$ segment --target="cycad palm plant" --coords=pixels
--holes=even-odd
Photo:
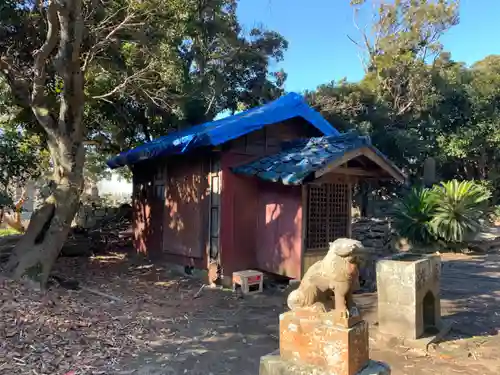
[[[435,209],[435,203],[433,190],[425,188],[413,188],[406,197],[399,202],[394,213],[394,224],[396,229],[400,235],[407,238],[414,244],[427,245],[435,242],[435,237],[432,231],[431,222]]]
[[[491,195],[489,191],[482,186],[472,181],[463,181],[451,180],[453,181],[444,182],[432,189],[432,199],[435,203],[434,210],[430,224],[432,233],[438,238],[448,243],[462,243],[478,231],[481,225],[479,220],[486,214],[487,206],[487,202]]]

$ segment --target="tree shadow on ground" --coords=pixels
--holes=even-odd
[[[443,259],[443,265],[441,281],[441,302],[443,314],[445,318],[453,321],[452,334],[461,337],[490,336],[497,335],[500,330],[500,284],[499,280],[500,272],[499,254],[488,254],[479,256],[459,256],[460,259]]]
[[[202,284],[200,280],[184,275],[180,275],[166,264],[156,261],[152,263],[146,258],[123,253],[91,258],[68,258],[60,259],[56,270],[58,274],[76,279],[93,288],[124,300],[123,304],[113,304],[115,309],[120,308],[120,316],[139,315],[143,322],[144,332],[133,340],[143,343],[133,356],[121,361],[119,373],[135,370],[134,374],[148,375],[161,374],[226,374],[253,375],[258,373],[260,357],[278,349],[279,314],[285,310],[284,293],[273,290],[242,298],[228,290],[205,288],[195,297]],[[85,291],[80,291],[81,297],[86,298]],[[114,313],[112,309],[107,309],[107,313]],[[132,331],[123,334],[135,335]],[[103,298],[103,306],[108,302]]]
[[[256,298],[246,297],[242,300],[233,300],[230,292],[207,290],[207,300],[217,300],[216,304],[211,304],[205,309],[195,312],[186,319],[183,325],[178,326],[176,333],[173,337],[152,344],[153,353],[143,353],[127,365],[131,368],[139,368],[139,374],[227,374],[253,375],[258,373],[260,357],[274,351],[279,347],[278,340],[279,311],[281,307],[278,303],[274,306],[268,302],[269,295],[263,294]]]
[[[65,260],[74,264],[68,268],[61,267],[60,271],[71,275],[100,290],[124,299],[127,303],[114,306],[119,310],[118,315],[136,314],[144,329],[140,336],[134,336],[134,340],[142,343],[132,356],[120,360],[120,373],[125,374],[129,371],[139,375],[190,374],[231,374],[248,375],[258,373],[260,357],[276,350],[279,345],[279,314],[285,310],[284,293],[267,291],[257,295],[240,298],[228,291],[204,288],[196,297],[202,283],[194,278],[177,275],[167,266],[130,256],[113,262],[101,262],[72,259]],[[488,255],[480,257],[462,257],[451,259],[447,256],[443,256],[442,297],[443,315],[455,321],[453,333],[447,337],[446,341],[454,340],[458,337],[489,336],[500,327],[498,312],[500,303],[500,286],[495,275],[499,272],[498,256]],[[364,316],[370,321],[370,316],[376,317],[376,294],[356,294],[356,300]],[[125,331],[126,335],[135,335],[132,331]],[[113,310],[107,310],[111,315]]]
[[[459,338],[468,338],[480,336],[485,337],[496,336],[500,330],[500,254],[489,254],[472,256],[460,254],[444,254],[442,258],[443,265],[441,279],[441,310],[443,318],[452,322],[452,332],[445,337],[443,341],[450,341]],[[374,324],[378,321],[377,302],[377,293],[355,294],[355,299],[364,317],[369,323]]]

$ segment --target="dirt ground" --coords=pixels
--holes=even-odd
[[[263,294],[242,298],[232,292],[205,288],[199,293],[201,283],[195,279],[169,271],[166,265],[153,265],[142,259],[117,254],[87,261],[76,259],[60,259],[56,272],[60,276],[82,280],[85,286],[109,295],[113,299],[84,290],[71,291],[57,285],[42,298],[35,294],[28,296],[19,285],[6,280],[0,281],[0,374],[68,374],[72,375],[95,374],[129,374],[144,375],[189,374],[220,375],[224,374],[257,375],[260,357],[278,348],[278,315],[285,310],[283,291],[270,287]],[[500,281],[500,255],[490,254],[485,256],[443,255],[442,302],[443,314],[454,321],[453,329],[439,346],[428,353],[399,345],[391,347],[371,338],[371,358],[389,363],[394,375],[433,374],[472,374],[491,375],[500,373]],[[376,296],[372,294],[356,296],[370,323],[376,322]]]

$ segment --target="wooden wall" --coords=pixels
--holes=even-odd
[[[290,141],[301,138],[307,138],[320,136],[323,134],[301,118],[294,118],[281,123],[273,124],[229,142],[223,149],[228,152],[256,157],[275,153],[280,151],[283,142]]]
[[[268,271],[293,277],[300,272],[300,255],[302,214],[300,187],[284,186],[280,184],[263,182],[257,178],[237,175],[231,171],[231,167],[237,166],[268,154],[279,152],[282,142],[322,135],[304,120],[298,117],[282,123],[271,125],[230,142],[222,150],[221,158],[222,172],[221,239],[221,255],[223,271],[227,277],[234,271],[255,267]]]
[[[261,182],[259,186],[257,209],[256,245],[255,249],[258,268],[273,273],[292,278],[301,278],[302,235],[302,214],[303,216],[301,186],[286,186],[281,184]]]
[[[134,167],[134,237],[135,247],[137,251],[153,258],[160,258],[183,265],[190,265],[200,268],[206,268],[207,264],[206,254],[208,238],[208,210],[209,206],[208,193],[209,156],[204,155],[194,155],[189,157],[181,156],[177,157],[170,162],[163,159],[152,162],[139,164]]]
[[[164,253],[188,258],[194,261],[206,261],[206,243],[208,235],[208,211],[209,205],[208,182],[209,165],[206,160],[198,157],[191,157],[187,158],[176,158],[166,165],[166,196],[163,220],[163,240],[162,249]]]
[[[278,124],[274,124],[229,142],[213,152],[198,153],[190,156],[174,156],[169,163],[163,159],[138,164],[134,168],[134,229],[136,250],[152,257],[161,257],[182,265],[191,265],[203,269],[207,268],[210,237],[210,160],[215,154],[220,160],[220,197],[219,248],[221,265],[226,276],[230,276],[232,272],[246,268],[257,267],[260,258],[260,264],[268,263],[270,268],[282,274],[298,272],[290,264],[295,258],[296,244],[301,242],[297,237],[301,230],[300,194],[299,190],[276,184],[270,184],[263,188],[257,178],[240,176],[231,172],[231,167],[280,150],[282,142],[322,135],[302,118],[295,118]],[[272,236],[264,232],[271,205],[279,206],[282,213],[288,213],[273,224]],[[263,255],[261,248],[268,248],[269,258]],[[289,261],[277,262],[280,257]],[[287,235],[289,240],[280,240]],[[277,194],[275,189],[282,189]],[[270,264],[268,259],[275,259]]]

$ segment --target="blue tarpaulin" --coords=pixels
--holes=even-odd
[[[302,117],[326,136],[332,136],[341,134],[317,112],[309,106],[301,95],[294,93],[289,93],[270,103],[218,120],[199,125],[161,137],[132,149],[121,153],[107,161],[109,168],[116,168],[167,155],[182,154],[199,147],[208,146],[217,146],[271,124],[278,123],[296,117]]]

